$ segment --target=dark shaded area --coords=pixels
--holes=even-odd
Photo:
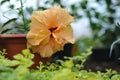
[[[85,62],[84,67],[85,70],[90,70],[95,72],[99,71],[104,72],[107,70],[105,69],[110,69],[115,70],[120,73],[120,61],[118,59],[118,55],[117,54],[119,53],[117,53],[120,48],[117,50],[116,49],[114,50],[113,51],[111,58],[109,55],[110,49],[106,49],[102,48],[104,49],[100,48],[102,49],[93,49],[93,51],[92,55],[89,56],[87,61]]]
[[[71,57],[72,55],[72,50],[73,44],[67,43],[69,44],[65,44],[64,49],[65,50],[57,52],[52,56],[52,60],[54,63],[55,60],[60,59],[64,60],[64,56]]]
[[[120,73],[120,62],[118,58],[119,58],[120,54],[119,55],[120,51],[120,47],[118,46],[117,45],[113,51],[112,50],[112,54],[110,57],[110,49],[108,48],[102,48],[92,49],[92,51],[93,53],[89,56],[87,60],[84,64],[84,68],[82,68],[86,70],[90,71],[88,70],[95,72],[99,71],[104,72],[106,72],[106,69],[110,69],[115,70]],[[66,44],[63,51],[60,51],[53,55],[52,61],[54,62],[56,60],[60,59],[64,60],[64,56],[66,56],[71,57],[72,55],[72,51],[71,51],[73,47],[73,45],[71,44]],[[79,61],[78,63],[80,63]]]
[[[111,56],[110,55],[110,48],[94,48],[96,49],[92,49],[92,53],[89,57],[90,60],[95,61],[101,62],[104,61],[114,61],[115,59],[115,57],[116,53],[115,55],[115,50],[113,50]]]
[[[120,64],[118,62],[112,61],[103,61],[99,62],[97,61],[87,61],[84,65],[84,69],[86,70],[90,70],[94,72],[101,71],[101,72],[105,72],[107,70],[105,69],[110,69],[115,70],[120,73]]]

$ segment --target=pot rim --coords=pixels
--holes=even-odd
[[[0,34],[0,38],[15,38],[15,37],[19,38],[23,37],[22,38],[26,37],[26,34]]]

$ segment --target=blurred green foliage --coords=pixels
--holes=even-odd
[[[43,10],[47,9],[52,6],[60,6],[64,8],[67,8],[72,16],[74,16],[76,21],[82,19],[82,18],[86,18],[89,22],[89,26],[91,29],[92,33],[91,42],[93,45],[94,46],[94,42],[98,42],[99,40],[99,44],[96,46],[95,47],[102,47],[100,46],[106,47],[110,47],[111,43],[120,37],[119,31],[120,33],[120,27],[116,26],[119,21],[120,17],[119,10],[120,12],[120,1],[118,0],[79,0],[73,3],[72,2],[68,4],[66,3],[69,1],[65,0],[45,0],[43,1],[41,0],[39,1],[38,10]],[[17,20],[15,21],[14,28],[12,28],[10,32],[7,32],[10,30],[8,29],[5,31],[2,32],[6,33],[27,33],[28,29],[29,31],[30,22],[30,18],[29,18],[26,16],[25,15],[23,20],[23,14],[26,15],[31,15],[34,8],[32,7],[24,7],[24,0],[23,0],[22,9],[21,7],[16,9],[15,6],[16,5],[11,4],[8,6],[10,10],[17,10],[18,14]],[[3,5],[11,0],[2,0],[1,3],[1,5]],[[18,0],[16,1],[20,1],[22,0]],[[11,20],[10,18],[8,21],[8,23],[10,19]],[[81,24],[80,26],[82,26]]]
[[[54,63],[48,63],[44,64],[41,62],[39,62],[39,67],[38,65],[37,69],[29,69],[29,68],[34,62],[31,60],[35,57],[34,56],[30,51],[29,49],[24,49],[21,54],[18,54],[14,56],[14,60],[11,60],[5,57],[5,53],[6,54],[5,50],[1,51],[0,52],[0,80],[69,80],[67,79],[72,80],[120,80],[120,74],[115,71],[114,71],[110,69],[106,69],[106,72],[97,71],[97,72],[88,71],[83,69],[83,63],[86,61],[87,57],[88,56],[89,56],[91,52],[90,49],[88,50],[86,54],[80,56],[68,57],[67,57],[65,61],[61,60],[58,60]]]
[[[16,8],[16,4],[14,4],[10,2],[12,0],[1,0],[0,3],[1,7],[3,5],[7,5],[7,4],[5,3],[8,3],[8,5],[7,8],[8,6],[8,10],[2,13],[3,17],[4,17],[8,20],[6,22],[1,25],[3,26],[0,26],[1,30],[0,28],[0,34],[8,33],[12,34],[21,33],[27,33],[29,31],[30,21],[30,19],[25,15],[31,15],[31,14],[33,10],[33,8],[31,7],[24,7],[24,3],[23,0],[14,0],[17,1],[20,5],[21,6]],[[12,16],[13,14],[17,16],[15,17],[9,17],[10,13]]]

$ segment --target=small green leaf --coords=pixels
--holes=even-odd
[[[22,51],[22,52],[25,58],[32,59],[34,58],[34,56],[30,51],[29,49],[25,49],[23,50]]]
[[[22,54],[18,54],[13,57],[17,60],[21,60],[25,58],[24,57]]]

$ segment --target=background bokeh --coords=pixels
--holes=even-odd
[[[21,6],[20,1],[21,0],[1,0],[0,3],[0,27],[1,33],[4,29],[5,31],[5,33],[27,33],[28,29],[29,31],[30,15],[31,15],[33,10],[44,10],[49,8],[52,6],[60,6],[64,8],[67,8],[72,16],[74,16],[75,20],[71,25],[72,25],[74,31],[74,35],[76,39],[76,43],[79,43],[79,46],[83,49],[85,49],[87,47],[92,46],[96,48],[97,47],[110,47],[111,43],[116,40],[120,37],[120,28],[119,24],[120,20],[120,1],[118,0],[33,0],[22,0],[23,6],[24,16],[26,20],[26,25],[29,27],[18,27],[20,26],[24,26],[21,24],[23,24],[21,16],[22,16],[20,9]],[[9,26],[8,24],[3,27],[4,23],[14,18],[17,24],[14,24],[14,23],[10,21]],[[17,17],[17,21],[16,19]]]

